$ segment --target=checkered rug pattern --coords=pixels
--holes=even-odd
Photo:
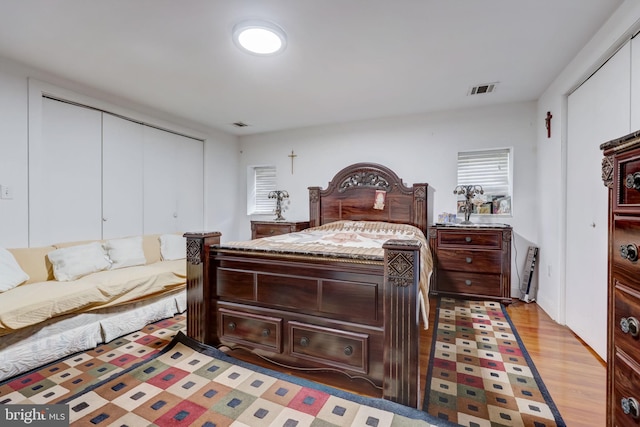
[[[489,427],[502,426],[530,426],[539,427],[566,426],[559,413],[522,343],[503,306],[499,302],[458,300],[449,298],[441,298],[437,308],[425,398],[424,410],[435,417],[465,426]]]
[[[239,361],[214,348],[197,343],[184,335],[185,316],[177,316],[148,326],[140,331],[8,381],[0,385],[0,404],[64,403],[68,405],[71,425],[76,426],[287,426],[380,426],[439,426],[448,425],[422,411],[399,405],[388,401],[359,396]]]
[[[55,403],[82,390],[129,368],[158,354],[173,339],[177,332],[186,328],[186,318],[183,314],[172,317],[146,326],[142,329],[99,346],[94,349],[65,358],[51,364],[10,380],[0,383],[0,404],[46,404]]]

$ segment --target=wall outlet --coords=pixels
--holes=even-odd
[[[0,185],[0,199],[13,199],[13,193],[12,188],[6,185]]]

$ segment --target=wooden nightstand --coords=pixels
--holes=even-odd
[[[477,226],[445,225],[433,225],[429,231],[429,244],[434,260],[434,270],[430,293],[434,295],[440,294],[457,297],[465,297],[499,300],[504,303],[512,303],[510,286],[511,266],[511,242],[512,228],[507,225]]]
[[[300,231],[309,227],[309,221],[251,221],[252,239],[267,237],[289,233]]]

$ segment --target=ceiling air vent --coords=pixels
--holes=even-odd
[[[241,121],[238,121],[231,124],[236,127],[241,128],[249,126],[249,125]]]
[[[497,82],[493,82],[495,83],[491,83],[481,84],[470,88],[468,95],[476,95],[481,94],[490,93],[494,91],[497,85]]]

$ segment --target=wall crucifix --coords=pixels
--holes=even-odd
[[[548,111],[545,120],[545,126],[547,130],[547,137],[550,138],[551,136],[551,120],[553,116],[550,111]]]
[[[287,156],[291,158],[291,173],[292,175],[294,171],[293,166],[294,168],[294,158],[298,156],[295,154],[293,149],[291,152],[292,153]]]

